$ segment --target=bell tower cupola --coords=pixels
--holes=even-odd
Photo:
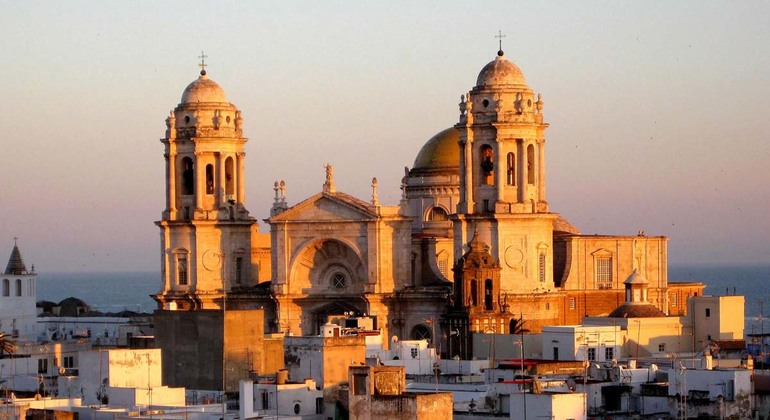
[[[247,140],[242,135],[242,123],[241,112],[227,100],[223,89],[202,70],[199,77],[187,86],[182,95],[180,104],[171,112],[166,120],[166,136],[161,140],[165,147],[165,156],[167,164],[166,206],[163,219],[176,220],[231,218],[247,218],[249,214],[245,211],[244,146]]]
[[[536,95],[526,83],[523,73],[516,64],[508,60],[501,49],[495,59],[483,67],[477,78],[476,86],[460,99],[460,121],[456,126],[460,132],[461,172],[459,211],[469,213],[534,213],[549,212],[545,194],[545,130],[548,125],[543,122],[543,104],[542,95]]]

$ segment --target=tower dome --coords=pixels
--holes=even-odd
[[[459,134],[456,128],[450,127],[438,133],[429,139],[420,150],[415,159],[413,167],[413,171],[433,171],[450,169],[456,172],[459,168],[459,150],[458,146]]]
[[[518,66],[506,58],[501,50],[496,58],[483,67],[477,78],[477,86],[514,85],[526,85],[526,81],[522,72]]]
[[[224,90],[215,82],[208,78],[205,71],[201,71],[200,76],[186,87],[182,95],[181,104],[196,103],[228,103]]]

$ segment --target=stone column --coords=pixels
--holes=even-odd
[[[527,166],[526,145],[524,139],[517,139],[518,159],[518,170],[516,175],[518,178],[518,202],[522,202],[526,200],[527,182]]]
[[[545,156],[544,145],[545,139],[541,138],[542,139],[537,139],[538,151],[538,177],[537,181],[538,187],[538,202],[545,202]]]
[[[474,164],[472,148],[473,148],[473,139],[471,130],[468,131],[465,147],[465,176],[466,180],[465,184],[466,190],[466,205],[467,213],[474,213],[474,185],[473,168]]]
[[[467,180],[465,170],[467,163],[466,157],[466,153],[467,143],[461,141],[459,144],[459,162],[460,170],[459,195],[458,212],[463,212],[462,206],[465,205],[467,209],[467,204],[468,200],[467,193],[468,190],[466,186]]]
[[[216,194],[217,194],[216,199],[218,206],[223,204],[226,198],[225,189],[225,185],[226,181],[225,176],[225,166],[224,162],[225,156],[220,152],[215,152],[217,168],[216,171],[217,175]]]
[[[194,173],[195,178],[194,183],[195,205],[196,209],[202,209],[203,195],[205,191],[205,165],[201,165],[201,160],[202,152],[195,152]]]
[[[245,152],[238,152],[237,155],[237,202],[241,204],[245,204],[245,178],[244,174],[245,170]]]
[[[169,172],[168,181],[168,186],[169,190],[168,195],[168,205],[170,211],[176,211],[177,209],[176,196],[177,198],[177,190],[176,181],[178,176],[176,166],[177,153],[170,153],[168,160],[168,168]]]
[[[505,160],[505,156],[500,142],[496,142],[495,147],[496,148],[494,158],[494,179],[496,191],[495,203],[491,203],[494,209],[496,202],[500,202],[503,201],[505,180],[504,176],[505,174],[504,166]]]

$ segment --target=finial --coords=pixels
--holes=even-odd
[[[281,180],[280,182],[280,186],[279,186],[281,198],[281,203],[285,204],[286,202],[286,184],[284,180]]]
[[[13,238],[14,242],[14,246],[17,246],[17,242],[18,238],[14,236]]]
[[[204,51],[201,51],[201,55],[197,57],[202,61],[197,65],[201,68],[200,75],[204,77],[207,73],[205,69],[205,67],[208,65],[204,62],[207,57],[208,56],[204,54]]]
[[[372,189],[372,197],[371,204],[375,206],[379,206],[379,202],[377,193],[378,181],[376,177],[374,177],[373,176],[371,185]]]
[[[499,34],[494,37],[499,39],[499,49],[497,53],[497,55],[502,57],[504,53],[503,54],[502,45],[502,38],[506,37],[506,35],[502,34],[502,33],[501,29],[498,33]]]
[[[280,185],[279,181],[275,181],[274,186],[274,191],[275,195],[274,200],[275,203],[279,203],[280,201],[280,197],[279,193],[280,189]]]
[[[323,186],[323,191],[333,193],[337,191],[334,184],[333,175],[333,167],[331,164],[327,163],[324,167],[326,171],[326,175],[325,182]]]

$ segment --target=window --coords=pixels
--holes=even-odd
[[[3,282],[3,296],[10,296],[10,283],[8,279],[4,279]]]
[[[671,305],[672,307],[676,307],[677,305],[677,295],[678,294],[675,293],[671,294]]]
[[[448,274],[448,258],[442,258],[438,259],[438,266],[439,270],[445,277],[449,277]]]
[[[262,409],[265,410],[269,409],[270,408],[269,399],[269,395],[267,391],[262,391],[261,395],[262,405]]]
[[[428,221],[444,221],[448,220],[447,213],[443,208],[439,207],[433,207],[428,211],[426,219]]]
[[[541,252],[539,256],[539,281],[541,282],[545,282],[546,278],[546,254]]]
[[[550,310],[550,302],[546,302],[545,305],[545,310]]]
[[[354,389],[353,391],[354,395],[366,395],[366,388],[368,376],[364,374],[356,374],[352,377],[354,378],[353,385]]]
[[[48,359],[44,358],[40,358],[42,359],[38,359],[38,373],[40,374],[44,374],[48,373]]]
[[[412,331],[412,338],[415,340],[426,340],[430,341],[432,336],[431,331],[427,326],[421,324],[414,327]]]
[[[15,282],[15,296],[19,297],[22,296],[22,281],[19,279],[18,278]]]
[[[710,317],[711,313],[710,308],[706,308],[705,311],[705,317],[708,318]]]
[[[470,289],[471,306],[473,307],[477,306],[477,281],[474,279],[470,281]]]
[[[569,309],[571,310],[575,310],[576,304],[575,298],[574,297],[570,297],[569,300]]]
[[[614,347],[606,347],[605,350],[605,360],[610,360],[610,361],[614,359]]]
[[[188,285],[188,268],[187,253],[177,255],[177,281],[179,285]]]
[[[206,164],[206,194],[210,194],[208,195],[214,194],[214,169],[212,164],[208,164],[207,166]]]
[[[344,289],[346,285],[346,281],[345,276],[341,273],[335,273],[332,279],[332,286],[336,289]]]
[[[243,257],[236,257],[235,262],[235,280],[236,284],[241,284],[242,282],[243,261]]]
[[[485,310],[490,311],[494,309],[493,296],[493,284],[491,279],[487,279],[485,282],[485,290],[484,294],[485,304]]]
[[[234,195],[234,188],[233,165],[233,157],[228,157],[225,161],[225,194],[230,195]]]
[[[586,356],[588,361],[595,361],[596,359],[596,348],[595,348],[592,347],[587,349],[587,356]]]
[[[320,398],[316,398],[316,414],[322,414],[324,411],[324,401],[323,397],[318,397]]]
[[[553,360],[559,360],[559,348],[557,347],[553,347]]]
[[[659,343],[658,350],[660,352],[665,352],[666,350],[666,345],[665,343],[661,343],[660,345]]]
[[[294,414],[298,414],[297,415],[301,412],[300,411],[301,408],[299,404],[295,403],[294,407],[293,408]]]
[[[507,153],[507,184],[511,186],[516,186],[515,158],[515,153]]]
[[[494,153],[491,146],[485,145],[480,148],[482,174],[481,178],[483,184],[488,185],[492,185],[494,182]]]
[[[596,268],[595,281],[596,279],[597,288],[602,289],[611,289],[613,280],[612,275],[612,257],[601,257],[595,259]]]
[[[190,157],[186,157],[182,159],[182,195],[194,195],[194,165],[193,161]]]
[[[63,367],[66,368],[74,368],[74,357],[72,356],[66,356],[64,357],[63,358]]]
[[[531,186],[535,184],[535,173],[534,150],[534,146],[530,144],[527,147],[527,174],[528,182]]]

